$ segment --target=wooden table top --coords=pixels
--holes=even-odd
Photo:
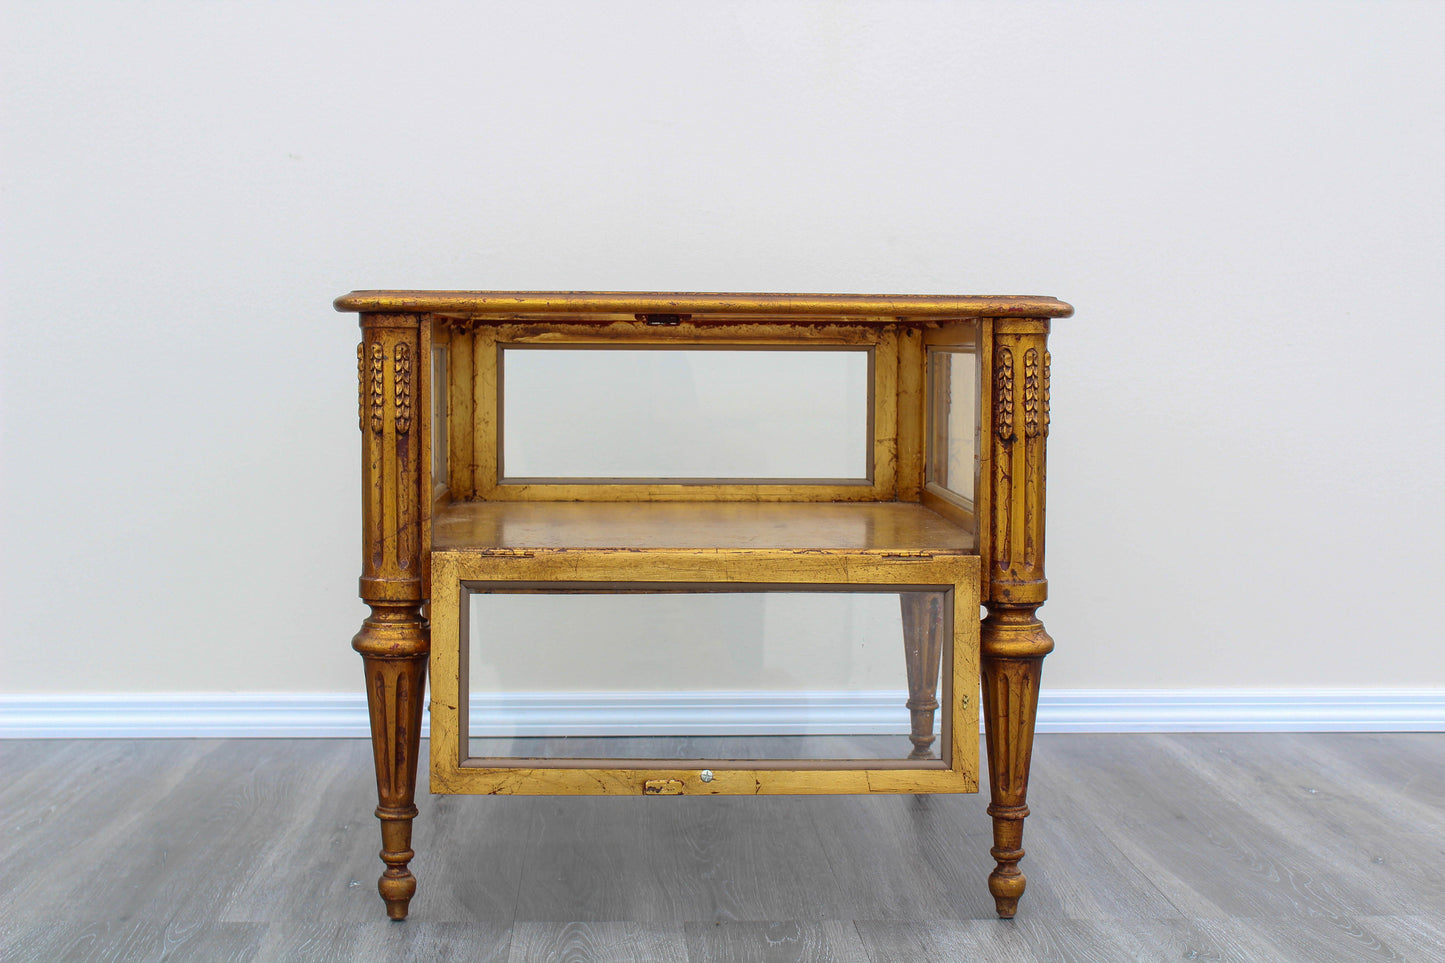
[[[484,321],[502,321],[551,316],[570,316],[585,322],[591,316],[652,314],[689,316],[693,319],[762,318],[810,323],[827,318],[848,318],[850,322],[891,323],[900,320],[940,320],[997,317],[1061,318],[1072,315],[1073,307],[1052,297],[1022,296],[902,295],[739,293],[642,292],[431,291],[391,290],[383,291],[355,291],[336,299],[333,306],[341,312],[390,313],[432,313]]]

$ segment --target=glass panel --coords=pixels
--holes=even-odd
[[[680,349],[530,348],[506,347],[502,353],[502,457],[504,480],[537,479],[675,481],[756,480],[866,481],[870,474],[869,351],[865,349]]]
[[[434,486],[446,485],[448,481],[448,407],[449,383],[447,360],[447,349],[443,346],[435,346],[432,350],[432,420],[432,474]]]
[[[708,584],[643,591],[622,587],[600,594],[595,585],[556,592],[555,584],[526,591],[474,587],[464,603],[469,619],[470,755],[488,758],[703,760],[868,760],[869,767],[939,758],[947,728],[937,705],[948,705],[939,667],[951,661],[951,591],[807,590],[793,585],[777,590],[720,591]]]
[[[928,481],[953,493],[971,506],[974,499],[977,470],[978,444],[978,358],[972,350],[931,350],[928,359],[930,436],[928,470]]]

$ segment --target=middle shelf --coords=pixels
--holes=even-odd
[[[814,502],[539,502],[472,501],[449,503],[438,511],[433,522],[433,548],[438,551],[550,549],[772,549],[891,553],[977,554],[975,534],[920,504],[895,502],[818,503]]]

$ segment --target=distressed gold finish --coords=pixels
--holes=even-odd
[[[644,795],[977,791],[976,693],[981,690],[996,865],[987,882],[1001,916],[1013,916],[1026,882],[1019,869],[1041,661],[1054,645],[1035,613],[1048,594],[1043,569],[1045,446],[1050,426],[1049,319],[1070,316],[1073,308],[1053,298],[669,293],[361,291],[336,299],[336,308],[361,314],[362,343],[357,347],[358,419],[362,441],[363,561],[360,594],[371,610],[352,644],[363,658],[374,751],[385,868],[378,885],[390,917],[404,919],[417,884],[409,868],[422,704],[430,656],[432,695],[431,789],[437,793],[618,793]],[[468,585],[532,592],[582,584],[598,591],[673,590],[721,583],[748,590],[806,582],[822,587],[885,586],[901,595],[912,748],[909,758],[852,769],[825,760],[497,760],[468,758],[466,723]],[[507,479],[500,464],[499,353],[506,345],[619,344],[849,348],[870,352],[869,475],[865,483],[713,480],[674,484]],[[978,358],[978,477],[972,504],[926,479],[930,455],[928,352],[931,347],[960,347]],[[445,477],[432,478],[432,411],[445,411]],[[446,346],[446,383],[432,385],[432,344]],[[934,734],[934,714],[946,713],[941,741]]]
[[[900,327],[897,337],[897,444],[896,497],[899,501],[915,502],[919,500],[924,486],[924,469],[926,418],[925,380],[926,364],[922,331],[913,327]]]
[[[683,781],[675,779],[649,779],[644,782],[643,795],[680,795],[683,791]]]

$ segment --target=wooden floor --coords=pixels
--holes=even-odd
[[[982,797],[541,798],[424,797],[416,835],[418,894],[407,923],[386,922],[374,886],[380,867],[369,746],[350,740],[13,741],[0,743],[0,958],[6,961],[121,960],[873,961],[1182,960],[1445,960],[1445,734],[1229,735],[1063,735],[1038,738],[1026,836],[1028,889],[1016,921],[997,921],[985,887],[989,826]]]

